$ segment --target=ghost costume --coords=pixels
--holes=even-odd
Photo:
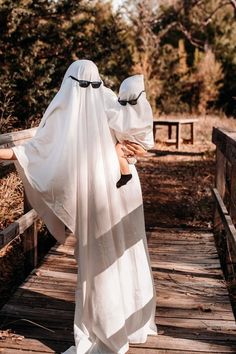
[[[64,230],[66,225],[78,239],[75,255],[78,263],[78,280],[75,298],[76,305],[74,320],[74,330],[75,346],[69,348],[65,353],[82,354],[88,353],[97,354],[127,353],[130,343],[144,343],[148,334],[156,335],[155,314],[155,293],[147,248],[143,213],[141,189],[136,169],[132,166],[133,179],[128,186],[119,191],[115,185],[119,175],[119,164],[115,149],[115,136],[108,123],[108,113],[114,101],[114,95],[102,85],[98,89],[80,87],[79,83],[69,78],[70,74],[80,80],[101,81],[96,64],[87,60],[78,60],[69,67],[65,75],[60,89],[46,111],[34,137],[25,144],[13,148],[18,161],[17,167],[23,180],[28,197],[32,205],[44,220],[49,229],[61,244],[65,241]]]
[[[127,105],[123,106],[117,101],[109,105],[108,113],[109,125],[114,131],[117,139],[121,144],[125,140],[139,144],[145,149],[149,149],[153,147],[154,143],[153,134],[153,118],[151,106],[146,98],[143,75],[135,75],[125,79],[120,85],[119,94],[119,99],[127,101],[137,98],[140,95],[137,101],[137,104],[133,105],[127,103]],[[114,94],[110,91],[110,97]]]

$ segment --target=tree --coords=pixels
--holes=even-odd
[[[26,127],[37,124],[43,112],[59,87],[65,71],[71,62],[77,59],[87,58],[95,61],[106,81],[108,76],[110,84],[118,85],[117,75],[121,79],[128,75],[132,62],[131,57],[124,33],[124,25],[119,16],[113,14],[111,6],[100,1],[50,0],[17,0],[13,2],[8,0],[2,0],[0,4],[0,80],[5,83],[0,92],[0,106],[2,106],[4,98],[11,93],[12,100],[8,109],[12,117],[18,117],[11,121],[15,127]],[[1,132],[11,127],[5,111],[1,124]]]
[[[236,47],[234,39],[236,34],[236,2],[229,0],[171,0],[167,1],[159,0],[158,5],[154,7],[151,0],[145,0],[145,2],[136,2],[136,13],[133,9],[132,19],[139,20],[139,26],[132,26],[134,42],[137,48],[133,60],[146,63],[146,74],[148,81],[154,83],[151,93],[153,103],[155,101],[162,112],[179,111],[193,111],[217,108],[223,107],[228,113],[233,113],[232,102],[236,87],[235,82],[235,51]],[[208,76],[209,82],[200,80],[202,69],[196,69],[196,57],[204,58],[205,73],[208,73],[207,64],[211,63],[205,49],[209,47],[214,58],[214,70],[220,83],[214,82],[209,79],[212,75],[210,66]],[[204,88],[205,96],[209,96],[209,101],[205,102],[199,91],[202,84]],[[140,13],[140,8],[143,4],[144,11]],[[206,90],[206,85],[210,85],[209,91]],[[138,42],[141,37],[142,47]],[[141,22],[141,15],[145,20]],[[137,18],[137,13],[142,14]],[[202,104],[198,105],[201,100]]]
[[[212,102],[216,101],[219,95],[219,90],[222,85],[223,74],[221,65],[216,59],[214,54],[211,49],[207,49],[205,54],[199,62],[197,66],[196,77],[196,81],[199,85],[199,96],[198,109],[199,113],[204,114],[206,113],[207,109]]]
[[[125,5],[126,17],[128,12],[128,20],[127,26],[130,33],[130,45],[134,64],[132,72],[135,74],[140,73],[144,75],[147,94],[153,109],[156,110],[156,95],[161,89],[161,83],[158,74],[157,66],[158,62],[159,40],[153,31],[153,22],[156,15],[155,8],[152,0],[145,0],[141,1],[140,0],[131,2],[127,1]]]

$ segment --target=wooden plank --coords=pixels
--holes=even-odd
[[[0,147],[3,148],[11,148],[11,147],[23,144],[28,140],[32,138],[35,134],[37,129],[37,126],[36,128],[32,128],[4,134],[0,134]],[[2,166],[4,167],[15,163],[13,160],[6,161],[8,160],[0,160]]]
[[[0,249],[10,242],[11,241],[16,237],[19,235],[19,224],[16,222],[13,223],[8,226],[8,227],[1,231],[0,232]]]
[[[204,319],[204,320],[184,318],[177,318],[171,317],[173,318],[158,317],[158,324],[163,326],[176,327],[187,329],[196,329],[200,330],[200,329],[208,331],[217,331],[219,336],[220,332],[221,333],[235,334],[235,321],[233,320],[220,320]],[[219,337],[216,339],[219,340]]]
[[[40,268],[39,270],[35,272],[36,275],[41,276],[46,276],[47,278],[50,277],[58,279],[66,279],[67,281],[70,280],[75,283],[76,283],[77,279],[77,274],[73,274],[69,273],[55,271],[49,270],[45,270]]]
[[[157,309],[157,323],[159,323],[158,319],[162,317],[167,318],[173,318],[194,319],[198,319],[223,320],[227,320],[234,321],[234,317],[232,311],[226,310],[221,307],[221,309],[216,309],[202,305],[196,306],[195,307],[186,309],[185,307],[181,308],[177,308],[161,307],[158,304]]]
[[[219,287],[225,290],[226,294],[227,292],[226,283],[223,277],[219,279],[217,278],[203,277],[201,276],[199,277],[195,275],[184,274],[180,273],[167,272],[163,272],[153,271],[153,275],[159,282],[164,281],[175,282],[181,284],[194,284],[195,286],[204,287],[212,287],[218,289]]]
[[[15,306],[20,302],[22,305],[27,306],[31,303],[36,303],[35,307],[39,308],[39,312],[41,307],[46,309],[47,308],[57,310],[57,309],[67,311],[74,311],[75,308],[74,299],[60,299],[50,298],[47,296],[43,294],[39,294],[34,292],[25,292],[25,294],[23,294],[19,297],[16,296],[10,299],[8,303],[9,305],[13,305]]]
[[[193,121],[190,125],[190,141],[193,146],[195,139],[195,134],[194,123]]]
[[[234,224],[236,224],[236,164],[234,165],[233,165],[231,169],[230,184],[230,198],[229,213]]]
[[[67,280],[62,278],[58,279],[46,277],[36,277],[32,278],[29,278],[27,282],[27,286],[28,285],[32,288],[36,288],[40,287],[46,289],[52,287],[56,290],[59,290],[64,288],[65,286],[69,288],[73,291],[73,290],[75,287],[75,282],[73,281]]]
[[[168,139],[172,139],[172,126],[170,123],[168,126]]]
[[[167,229],[165,230],[161,228],[159,230],[159,228],[152,231],[147,232],[147,235],[149,239],[150,244],[157,241],[161,239],[183,241],[190,240],[194,242],[210,242],[208,241],[214,242],[214,238],[213,233],[206,233],[198,232],[200,233],[192,232],[185,232],[180,229],[174,229],[174,232]]]
[[[23,140],[32,138],[35,134],[37,129],[37,127],[33,128],[27,129],[26,130],[22,130],[14,132],[2,134],[0,134],[0,145],[12,143],[21,140],[21,141]]]
[[[138,345],[132,344],[128,353],[141,354],[168,353],[172,354],[187,353],[191,354],[198,353],[234,353],[236,348],[234,339],[236,328],[225,284],[216,254],[213,236],[208,233],[205,239],[203,235],[197,233],[187,232],[183,233],[179,232],[162,232],[161,236],[162,240],[155,240],[160,235],[156,231],[151,234],[151,243],[150,252],[153,268],[154,281],[157,294],[157,310],[156,317],[159,333],[157,337],[149,336],[147,342]],[[4,342],[5,349],[26,352],[30,347],[34,352],[49,353],[61,352],[70,346],[63,341],[68,330],[67,339],[73,341],[72,331],[73,329],[74,301],[77,276],[77,265],[73,256],[74,238],[70,238],[68,244],[54,247],[40,267],[33,271],[26,281],[17,291],[14,296],[3,309],[1,319],[12,321],[21,318],[28,318],[54,331],[52,334],[29,324],[17,322],[11,328],[26,337],[17,345]],[[186,252],[185,245],[192,251],[190,259]],[[178,242],[183,236],[184,245]],[[165,244],[165,234],[169,240]],[[208,250],[202,255],[203,249]],[[62,321],[57,321],[59,316]]]
[[[158,305],[161,307],[166,307],[176,309],[180,309],[184,308],[187,309],[191,309],[193,308],[197,309],[203,306],[203,308],[209,308],[213,311],[217,311],[217,312],[221,310],[223,305],[226,311],[232,312],[232,308],[229,302],[224,302],[224,304],[221,303],[221,301],[214,301],[214,298],[210,298],[208,299],[204,297],[200,298],[198,296],[198,298],[191,296],[182,294],[178,294],[178,296],[175,292],[173,295],[168,295],[167,291],[162,293],[160,292],[157,293],[157,297]]]
[[[131,343],[129,351],[128,350],[127,354],[193,354],[197,352],[195,351],[189,350],[178,350],[170,349],[172,350],[164,349],[165,350],[159,349],[140,348],[135,347],[134,343],[133,346]],[[200,353],[203,354],[209,354],[209,352],[201,351]],[[198,353],[200,352],[198,350],[197,353]],[[13,354],[12,352],[11,354]]]
[[[55,253],[50,251],[44,260],[44,262],[43,264],[47,263],[49,264],[54,263],[58,264],[58,263],[69,266],[69,265],[73,265],[73,267],[75,267],[77,263],[74,257],[75,256],[69,255],[64,253],[58,254]]]
[[[38,237],[36,221],[35,219],[34,222],[24,231],[23,236],[24,249],[25,259],[25,268],[27,273],[31,271],[34,267],[35,268],[38,262],[38,253],[37,249],[38,243]],[[29,211],[33,210],[30,204],[27,196],[25,190],[24,191],[24,213],[31,212]]]
[[[32,320],[36,320],[40,321],[42,325],[45,323],[51,323],[58,322],[59,318],[63,318],[63,323],[71,323],[74,315],[73,312],[66,310],[62,310],[58,309],[56,314],[54,309],[46,308],[42,308],[41,307],[40,312],[38,307],[31,307],[31,304],[28,304],[28,306],[19,304],[11,305],[13,304],[5,304],[1,311],[1,316],[12,316],[8,314],[14,314],[14,317],[31,319]]]
[[[234,165],[236,162],[236,133],[231,131],[227,131],[226,129],[218,128],[213,127],[212,137],[212,141],[218,148],[225,157]]]
[[[236,343],[229,343],[231,342],[225,343],[209,343],[202,341],[197,340],[197,337],[195,340],[182,338],[180,333],[177,335],[181,337],[175,337],[164,335],[160,335],[156,337],[152,336],[149,336],[147,342],[139,345],[135,345],[135,347],[140,347],[153,349],[158,350],[160,349],[163,350],[165,349],[170,351],[173,350],[188,350],[191,348],[192,353],[199,352],[204,352],[221,354],[226,353],[233,353],[235,354],[236,350]]]
[[[170,124],[174,123],[173,124],[178,122],[182,124],[188,124],[194,122],[198,122],[198,119],[196,118],[179,118],[175,117],[177,118],[171,118],[173,119],[169,118],[163,119],[155,118],[154,120],[154,124],[161,124],[165,125]]]
[[[177,124],[176,129],[176,148],[178,149],[180,148],[181,136],[181,124],[179,124],[181,123]]]
[[[4,247],[4,246],[17,236],[20,234],[23,234],[25,230],[31,226],[38,217],[37,212],[33,209],[27,213],[25,214],[16,221],[0,232],[0,248]]]
[[[1,349],[0,347],[0,353],[5,354],[37,354],[35,353],[40,354],[44,354],[49,352],[42,351],[44,352],[40,351],[34,352],[30,350],[26,349],[27,350],[19,349],[14,349],[16,348],[12,349],[7,348]]]
[[[212,191],[214,196],[219,213],[221,217],[222,222],[224,226],[228,237],[229,237],[234,253],[236,254],[236,230],[231,218],[217,189],[215,187]]]
[[[22,291],[28,290],[28,294],[31,294],[33,297],[36,293],[39,297],[40,293],[42,295],[48,296],[50,298],[69,301],[74,301],[75,297],[75,292],[74,292],[69,289],[59,289],[61,290],[51,288],[49,289],[43,289],[39,287],[38,288],[34,288],[33,286],[28,287],[30,286],[24,285],[26,286],[21,286]],[[25,295],[27,293],[24,293],[24,297]]]
[[[207,259],[207,257],[203,255],[202,258],[200,255],[193,258],[192,258],[188,255],[179,253],[179,257],[177,253],[178,252],[172,252],[161,254],[161,252],[158,253],[150,252],[150,255],[153,261],[158,259],[158,260],[166,262],[178,263],[187,264],[194,264],[215,266],[215,268],[220,268],[220,264],[218,258],[217,260],[216,256],[210,257],[210,255]],[[182,258],[182,263],[181,261]]]
[[[186,273],[196,275],[207,275],[211,277],[221,278],[222,276],[221,270],[214,267],[211,267],[211,265],[202,265],[188,264],[190,265],[184,264],[171,262],[160,262],[157,260],[152,260],[152,257],[151,259],[151,266],[153,270],[164,270],[176,272]]]
[[[216,182],[216,187],[222,199],[224,199],[225,193],[226,175],[226,159],[222,152],[221,152],[219,148],[217,148],[216,153],[216,179],[215,184]]]
[[[181,293],[187,293],[192,295],[190,296],[195,295],[204,296],[208,298],[214,296],[212,295],[219,297],[227,297],[227,301],[228,299],[228,294],[225,290],[224,288],[219,288],[204,286],[197,286],[193,283],[188,284],[184,283],[180,283],[167,281],[166,282],[158,280],[154,283],[156,283],[157,291],[165,289],[169,286],[170,291]]]
[[[71,343],[66,341],[62,339],[61,337],[59,342],[59,340],[55,340],[55,341],[48,339],[46,335],[44,339],[44,340],[33,339],[29,338],[21,338],[23,339],[18,341],[14,341],[10,338],[3,341],[1,341],[1,349],[6,349],[4,348],[15,350],[14,353],[18,350],[28,351],[28,354],[30,349],[31,353],[33,353],[43,352],[44,353],[60,353],[66,350],[70,347]],[[5,354],[4,350],[3,353]]]

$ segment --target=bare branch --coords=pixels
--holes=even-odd
[[[225,6],[235,3],[234,4],[235,7],[234,8],[236,12],[236,0],[228,0],[224,2],[223,2],[216,7],[207,17],[203,22],[202,24],[203,26],[207,26],[211,20],[212,18],[218,11],[219,10]]]
[[[203,42],[197,39],[194,39],[191,33],[185,28],[181,22],[178,22],[178,26],[180,31],[182,32],[192,45],[193,45],[198,48],[203,50],[204,48],[204,44],[202,43]]]

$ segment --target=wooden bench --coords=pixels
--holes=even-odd
[[[199,120],[195,118],[187,119],[178,118],[174,118],[172,119],[163,119],[165,120],[155,119],[153,122],[153,130],[154,140],[156,134],[157,126],[168,126],[168,139],[172,139],[172,126],[176,127],[176,148],[178,149],[180,148],[181,134],[181,125],[190,125],[190,139],[191,144],[194,144],[194,123],[198,121]]]

